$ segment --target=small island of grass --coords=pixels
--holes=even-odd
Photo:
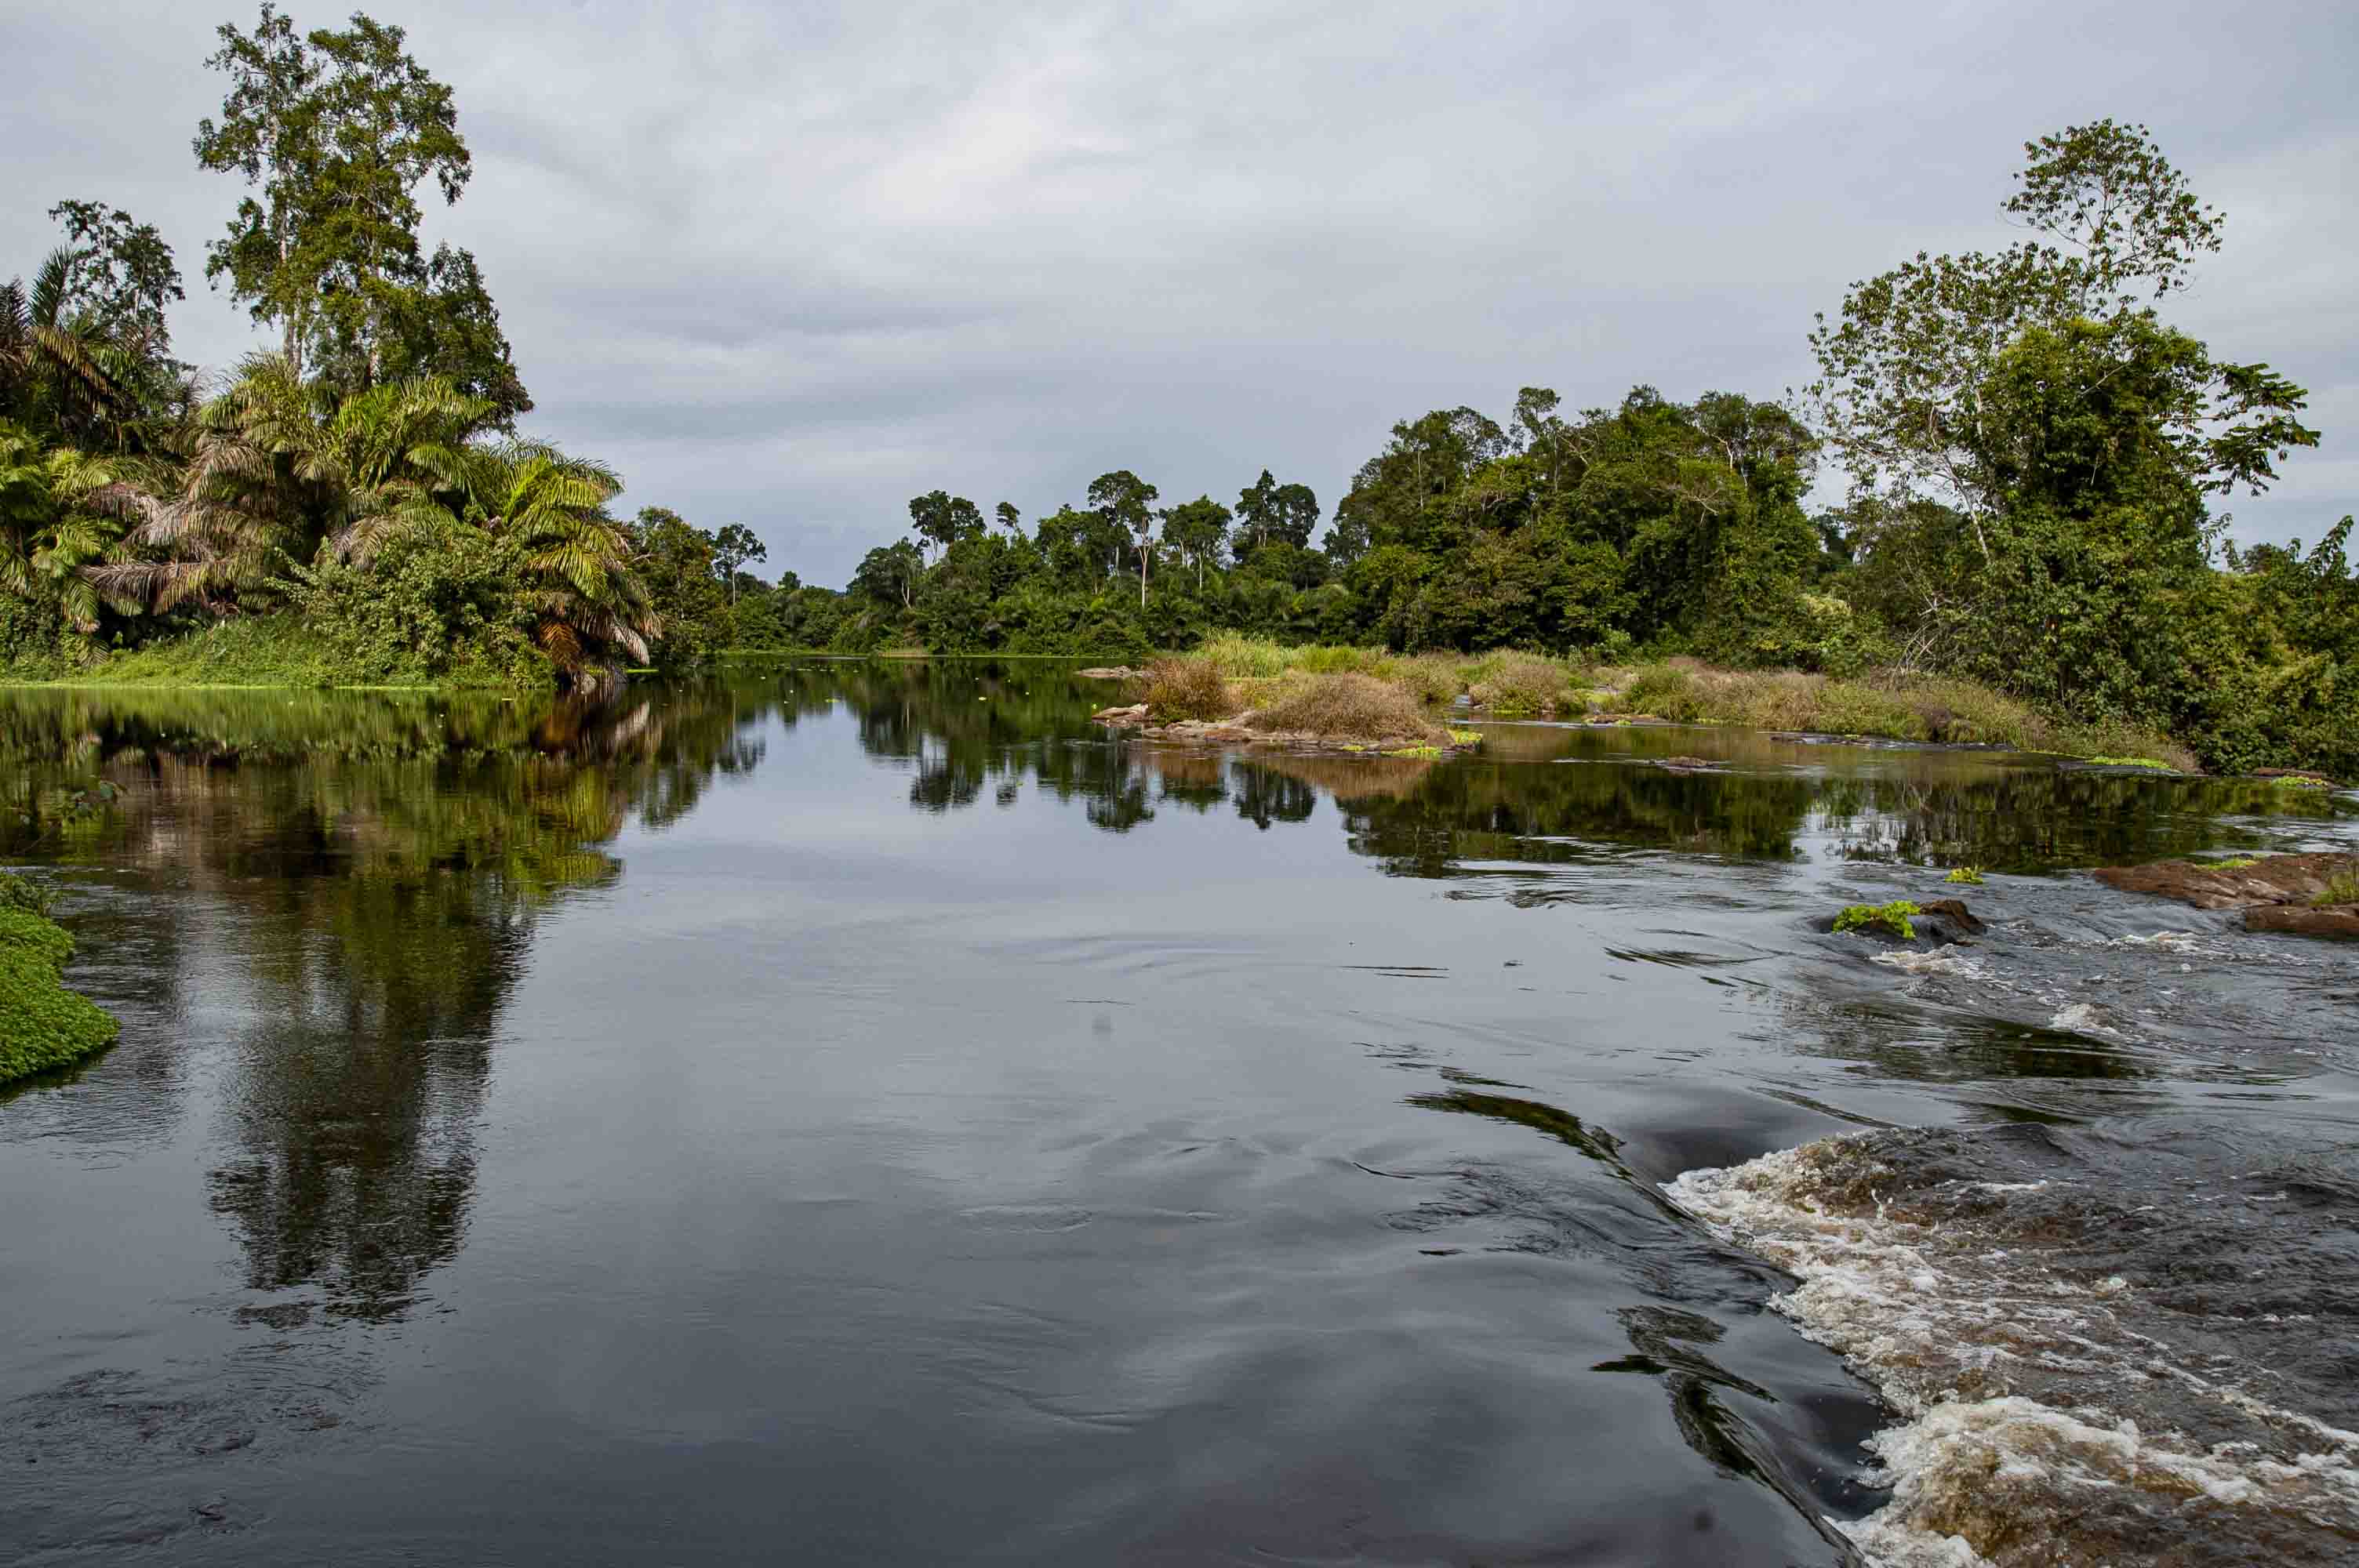
[[[62,984],[62,967],[74,949],[71,936],[47,917],[48,900],[38,888],[0,871],[0,1084],[71,1065],[113,1043],[120,1031],[116,1019]]]

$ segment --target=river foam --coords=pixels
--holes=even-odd
[[[1772,1304],[1875,1385],[1900,1419],[1869,1442],[1890,1499],[1871,1516],[1843,1527],[1872,1562],[1896,1568],[2027,1568],[2027,1564],[2344,1563],[2359,1559],[2359,1184],[2331,1151],[2250,1170],[2249,1152],[2199,1136],[2158,1150],[2028,1125],[1988,1132],[1880,1131],[1821,1141],[1726,1169],[1690,1171],[1665,1186],[1669,1195],[1715,1230],[1784,1267],[1799,1283]]]

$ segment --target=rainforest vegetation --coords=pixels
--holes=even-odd
[[[270,335],[273,350],[214,375],[175,359],[166,314],[186,293],[177,255],[155,228],[96,200],[58,201],[59,245],[0,291],[0,665],[18,679],[600,685],[632,668],[691,669],[732,650],[1054,654],[1130,660],[1225,634],[1416,654],[1524,650],[1589,668],[1639,665],[1696,699],[1723,670],[1790,670],[1869,690],[1995,688],[2054,727],[2170,734],[2207,767],[2309,766],[2359,776],[2359,595],[2343,519],[2312,546],[2234,548],[2218,503],[2265,489],[2292,449],[2316,445],[2300,386],[2174,329],[2169,308],[2226,229],[2142,128],[2102,120],[2032,142],[2002,211],[2025,237],[1996,253],[1922,254],[1854,285],[1810,337],[1818,379],[1780,399],[1638,389],[1583,410],[1535,385],[1496,415],[1455,406],[1401,420],[1333,505],[1266,469],[1234,496],[1179,498],[1125,469],[1038,517],[938,489],[908,502],[908,536],[871,551],[842,589],[758,575],[766,548],[742,523],[707,528],[657,504],[623,515],[619,474],[526,433],[533,405],[473,255],[419,239],[425,206],[460,201],[472,171],[453,96],[408,54],[402,30],[367,18],[306,33],[267,4],[252,29],[220,28],[221,113],[195,128],[194,161],[242,194],[203,257],[206,278]]]

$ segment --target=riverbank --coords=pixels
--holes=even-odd
[[[114,1043],[120,1028],[115,1018],[62,984],[62,968],[75,946],[70,935],[47,916],[48,900],[36,886],[0,871],[0,1085],[71,1065]]]
[[[1262,639],[1225,634],[1158,664],[1147,695],[1152,708],[1158,687],[1173,694],[1173,717],[1213,719],[1213,688],[1234,710],[1266,704],[1274,697],[1346,672],[1386,682],[1430,708],[1479,710],[1490,717],[1679,722],[1930,743],[1991,745],[2082,759],[2135,759],[2146,765],[2191,773],[2201,771],[2192,751],[2166,736],[2125,723],[2075,723],[2060,720],[1976,683],[1886,669],[1849,679],[1796,671],[1747,672],[1715,669],[1688,658],[1634,665],[1595,665],[1525,652],[1398,654],[1382,649],[1310,644],[1286,645]],[[1193,696],[1192,708],[1179,708],[1180,694]]]
[[[554,686],[554,669],[541,659],[512,666],[463,663],[438,670],[395,654],[361,661],[340,653],[291,611],[271,615],[228,619],[178,636],[103,654],[90,663],[78,663],[61,654],[25,655],[0,665],[0,686],[123,687],[370,688],[438,690],[547,690]]]

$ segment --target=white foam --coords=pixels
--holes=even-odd
[[[1664,1186],[1671,1198],[1723,1237],[1746,1245],[1798,1277],[1799,1286],[1770,1303],[1807,1336],[1838,1352],[1907,1419],[1869,1441],[1893,1497],[1876,1514],[1843,1528],[1872,1563],[1890,1568],[1990,1568],[2060,1560],[2051,1549],[2086,1509],[2099,1505],[2134,1521],[2138,1510],[2199,1497],[2225,1508],[2266,1508],[2285,1516],[2359,1522],[2359,1436],[2186,1371],[2164,1347],[2114,1317],[2136,1294],[2119,1274],[2088,1284],[2049,1271],[2035,1248],[1994,1248],[1969,1225],[1919,1226],[1893,1213],[1877,1189],[1894,1170],[1858,1145],[1870,1132],[1777,1152],[1734,1168],[1688,1172]],[[2201,1446],[2175,1431],[2143,1432],[2130,1420],[2086,1403],[2160,1379],[2256,1419],[2277,1433],[2272,1454],[2253,1443]],[[1961,1183],[2000,1199],[2041,1191],[2049,1183]],[[2071,1408],[2025,1396],[2017,1382],[2028,1381]],[[1866,1199],[1829,1206],[1833,1192]]]
[[[1958,952],[1954,946],[1946,946],[1931,952],[1920,952],[1909,949],[1890,949],[1871,954],[1871,961],[1914,974],[1940,974],[1978,979],[1985,973],[1977,960]]]

